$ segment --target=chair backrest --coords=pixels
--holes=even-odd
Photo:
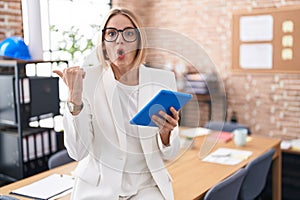
[[[1,195],[0,193],[0,200],[20,200],[16,198],[11,196],[5,195]]]
[[[235,200],[239,197],[238,196],[242,182],[247,172],[248,171],[244,168],[243,168],[238,171],[224,180],[213,187],[207,192],[204,198],[204,200],[221,200],[219,199],[226,200]]]
[[[219,131],[232,132],[236,129],[243,128],[247,129],[248,133],[249,136],[251,133],[250,128],[245,125],[233,122],[216,121],[210,121],[206,123],[204,127],[208,129]]]
[[[246,167],[247,171],[247,173],[241,187],[239,198],[241,200],[252,200],[259,196],[263,189],[266,183],[268,172],[270,168],[272,162],[272,158],[274,154],[275,150],[274,149],[270,149],[270,150],[259,157],[248,163]]]
[[[49,169],[51,169],[65,164],[70,162],[74,161],[69,155],[66,149],[62,149],[64,150],[61,150],[51,156],[50,157],[48,161],[48,165]]]

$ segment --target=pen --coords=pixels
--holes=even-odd
[[[212,157],[229,157],[232,155],[229,153],[227,154],[212,154]]]

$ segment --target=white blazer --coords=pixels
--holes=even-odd
[[[74,174],[77,178],[75,184],[72,195],[72,199],[103,199],[108,200],[119,199],[120,190],[122,181],[122,170],[124,166],[126,153],[126,136],[122,130],[124,130],[124,122],[120,113],[122,109],[118,98],[115,79],[111,68],[105,69],[103,67],[95,66],[86,68],[86,75],[83,85],[83,100],[84,106],[82,111],[76,116],[72,116],[68,110],[65,111],[64,118],[64,123],[65,145],[71,157],[79,162]],[[169,160],[175,157],[179,150],[180,146],[177,127],[172,131],[170,141],[170,146],[163,148],[158,132],[158,128],[138,126],[138,130],[142,149],[144,153],[146,162],[155,182],[166,200],[170,200],[174,199],[170,175],[164,165],[163,160]],[[168,71],[157,69],[149,68],[142,65],[139,70],[139,86],[138,109],[142,108],[152,97],[162,89],[176,90],[176,84],[174,74]]]

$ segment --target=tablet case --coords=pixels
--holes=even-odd
[[[158,112],[161,110],[168,114],[172,116],[172,115],[169,109],[173,106],[177,111],[185,105],[192,97],[192,95],[190,94],[180,92],[176,92],[167,90],[161,90],[155,97],[151,99],[149,103],[148,103],[130,120],[130,124],[136,125],[157,127],[157,126],[153,121],[152,123],[151,116],[153,115],[157,115],[159,116]]]

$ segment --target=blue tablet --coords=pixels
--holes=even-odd
[[[167,90],[161,90],[155,97],[151,99],[149,103],[148,103],[130,120],[130,124],[136,125],[147,126],[152,126],[156,127],[157,125],[151,120],[151,116],[154,115],[158,115],[159,117],[159,111],[161,110],[170,115],[172,115],[170,111],[170,107],[174,107],[177,111],[183,107],[192,97],[192,95],[190,94],[180,92],[176,92]]]

